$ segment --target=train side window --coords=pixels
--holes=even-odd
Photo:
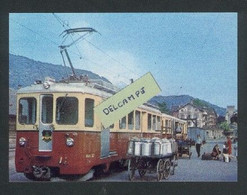
[[[169,127],[169,123],[168,125],[169,121],[167,120],[165,120],[165,131],[168,133],[170,133],[169,129],[170,131]]]
[[[153,121],[152,130],[156,130],[157,127],[155,126],[157,125],[156,121],[156,117],[157,116],[153,115]]]
[[[135,111],[135,128],[136,130],[140,130],[140,111]]]
[[[113,129],[114,128],[114,124],[113,124],[108,127],[111,129]]]
[[[126,116],[124,117],[121,119],[120,118],[119,124],[119,128],[122,129],[126,129]]]
[[[61,97],[57,98],[56,103],[56,122],[59,124],[76,124],[78,121],[78,99],[74,97],[70,97],[64,96],[66,97]]]
[[[152,115],[150,114],[148,114],[148,130],[151,130],[152,118],[151,119]]]
[[[19,113],[18,111],[19,117],[18,115],[19,123],[22,124],[35,124],[36,120],[36,109],[37,105],[36,100],[35,98],[21,98],[19,101]]]
[[[157,116],[157,129],[155,130],[161,130],[161,125],[160,116]]]
[[[128,129],[131,129],[132,131],[134,124],[134,113],[132,110],[132,112],[128,114]]]
[[[94,123],[94,100],[92,99],[86,98],[85,101],[85,127],[93,127]]]

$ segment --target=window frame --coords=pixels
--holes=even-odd
[[[128,128],[126,129],[130,130],[134,130],[135,125],[135,121],[134,114],[136,112],[133,111],[131,112],[126,116],[128,116],[127,120],[128,118],[127,122],[128,121],[127,125],[129,126],[127,126]],[[132,115],[132,123],[130,123],[129,117],[131,113]],[[130,125],[132,125],[132,128],[129,128]]]
[[[156,131],[157,127],[157,115],[154,115],[153,113],[152,117],[152,121],[151,130]]]
[[[56,106],[55,111],[55,123],[58,125],[66,125],[70,126],[73,125],[73,126],[78,124],[79,122],[79,98],[75,96],[58,96],[57,98],[56,96],[55,103],[56,103],[55,106]],[[76,99],[77,103],[77,119],[76,123],[65,123],[67,124],[63,123],[58,123],[57,116],[58,118],[57,113],[58,115],[57,108],[57,102],[59,98],[67,98],[65,99],[69,98],[73,98]]]
[[[134,126],[135,128],[134,129],[139,131],[140,129],[141,131],[141,111],[137,110],[135,110],[134,115]],[[136,116],[137,111],[139,114],[139,121],[138,126],[139,124],[139,129],[137,129],[137,120],[136,122],[137,116],[136,118],[137,114]]]
[[[127,126],[127,117],[126,116],[122,117],[119,121],[119,130],[125,130]],[[125,117],[125,121],[124,119],[125,123],[124,122],[125,126],[124,128],[120,125],[124,124],[122,122]]]
[[[152,114],[148,113],[147,114],[147,130],[150,131],[152,130]],[[149,125],[149,115],[150,117],[150,128]]]
[[[21,97],[20,99],[19,97],[18,106],[18,124],[23,125],[33,125],[37,123],[37,115],[38,117],[37,113],[38,109],[37,111],[37,98],[35,97]],[[34,123],[22,123],[20,120],[21,116],[20,118],[21,114],[20,116],[20,103],[22,99],[27,99],[25,100],[29,99],[33,99],[35,100],[35,104],[34,119]]]
[[[83,122],[84,126],[84,127],[89,128],[93,128],[95,124],[95,114],[94,110],[95,104],[95,99],[91,98],[85,98],[84,101],[84,105],[83,103],[84,107],[84,120],[83,118],[84,124]],[[88,100],[92,100],[93,101],[92,114],[91,113],[92,117],[92,125],[90,125],[90,126],[86,124],[86,101]]]
[[[42,124],[52,124],[54,121],[53,115],[54,111],[54,98],[53,94],[44,94],[43,96],[42,94],[41,103],[41,107],[40,120]],[[46,123],[42,120],[43,114],[43,98],[45,97],[52,97],[52,121],[50,123]]]

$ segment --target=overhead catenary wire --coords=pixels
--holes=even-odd
[[[87,40],[84,40],[87,42],[97,49],[103,53],[111,59],[116,62],[129,71],[133,73],[138,76],[139,76],[141,75],[137,75],[139,74],[126,67],[127,66],[123,64],[111,56],[101,49],[91,42]]]
[[[100,48],[91,42],[86,39],[83,39],[95,48],[100,51],[112,60],[116,62],[129,71],[140,77],[140,75],[132,70],[126,67],[126,65],[125,65],[119,61],[108,54],[107,52],[103,51],[104,50]],[[58,15],[53,14],[57,19],[62,26],[66,29],[64,26],[64,22],[65,23],[62,19],[57,16]],[[66,26],[70,28],[69,24],[66,24]]]
[[[25,28],[30,31],[38,35],[44,39],[48,40],[55,45],[60,45],[58,43],[44,36],[39,33],[24,25],[20,23],[15,20],[14,21],[11,17],[10,20],[11,20],[24,28]]]
[[[91,42],[85,39],[87,37],[85,37],[81,40],[84,40],[100,51],[110,58],[112,60],[118,63],[124,67],[124,68],[128,70],[134,74],[140,76],[137,73],[127,68],[126,67],[126,66],[111,56],[101,49]],[[68,29],[65,26],[65,25],[70,28],[69,24],[65,24],[65,23],[60,17],[53,13],[54,16],[57,20],[63,27],[66,31]],[[89,61],[95,64],[100,65],[96,63],[91,61],[92,60],[86,59],[84,56],[84,59]],[[70,36],[73,42],[75,42],[71,35]],[[131,79],[129,78],[128,78],[122,75],[122,77],[126,78],[127,79]],[[76,46],[77,49],[80,53],[78,46],[77,48],[77,44]],[[80,55],[80,59],[82,58],[81,56],[81,52]],[[125,82],[124,83],[127,85]]]
[[[37,35],[46,40],[47,40],[52,43],[52,44],[56,46],[56,48],[60,45],[56,42],[50,39],[45,36],[44,36],[28,27],[24,25],[19,22],[15,21],[17,20],[9,19],[11,20],[22,27],[31,32]],[[33,41],[35,40],[26,39],[27,40],[30,42],[36,43]],[[38,66],[38,70],[40,73],[40,70]],[[61,75],[61,72],[60,75],[62,76],[64,75]],[[43,73],[42,74],[44,77]]]
[[[65,25],[69,27],[70,29],[69,24],[67,24],[54,13],[53,14],[53,15],[57,20],[63,27],[66,31],[67,29],[66,30]],[[79,54],[79,57],[82,58],[82,55],[76,43],[75,45]],[[70,37],[73,42],[74,42],[74,40],[71,34],[69,34]],[[63,44],[67,38],[67,36],[64,41],[61,43]]]
[[[34,30],[26,26],[21,23],[16,21],[16,20],[10,18],[10,20],[11,20],[22,27],[36,35],[52,43],[54,46],[59,47],[60,45],[60,44],[54,41],[38,32],[37,32]],[[90,62],[94,64],[102,67],[103,65],[104,64],[100,64],[89,59],[85,57],[83,57],[77,53],[71,50],[70,51],[71,53],[77,56],[81,59],[83,59]],[[106,72],[112,73],[112,69],[107,68],[109,67],[104,67],[104,70],[109,70]],[[129,80],[130,78],[123,75],[121,75],[121,77],[126,79]],[[127,85],[129,85],[126,82],[122,81],[119,82],[121,82]],[[34,42],[33,40],[29,40],[30,42]],[[115,61],[119,63],[121,63],[116,60],[113,61]],[[110,57],[113,59],[115,59],[111,57],[112,56],[108,56]],[[135,73],[132,71],[135,75],[137,73]],[[86,38],[85,36],[84,39]]]
[[[53,41],[50,39],[44,36],[28,27],[12,19],[9,20],[11,20],[27,30],[40,37],[50,42],[57,48],[60,44],[56,43],[58,42]],[[98,66],[102,66],[102,64],[100,64],[89,59],[85,57],[79,56],[78,53],[75,52],[70,50],[71,53],[79,57],[81,58],[79,59],[83,59],[89,62]],[[107,70],[108,73],[112,73],[112,70],[108,69],[110,68],[105,67],[104,70]],[[28,39],[29,43],[30,42],[36,43],[35,42],[34,40]],[[123,78],[130,79],[126,77],[122,75]],[[66,70],[66,74],[68,74],[67,72],[67,68]],[[124,82],[126,85],[128,84]],[[123,82],[122,80],[121,82]]]

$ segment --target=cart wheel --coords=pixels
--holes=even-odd
[[[164,169],[165,171],[164,166],[164,161],[161,159],[160,159],[157,164],[157,180],[159,181],[163,179],[164,175]]]
[[[170,175],[171,165],[170,159],[166,159],[164,162],[164,178],[167,179],[168,179],[169,175]]]
[[[135,173],[135,159],[129,159],[128,166],[128,170],[129,180],[132,181],[133,181]]]
[[[146,168],[146,162],[144,160],[140,160],[138,166],[138,171],[141,178],[145,175],[147,171]]]

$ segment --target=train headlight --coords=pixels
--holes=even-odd
[[[24,146],[26,143],[26,139],[23,137],[22,136],[19,140],[19,144],[20,146]]]
[[[66,145],[70,147],[72,147],[74,144],[74,139],[72,138],[67,138],[66,141]]]
[[[48,89],[50,87],[50,83],[46,81],[46,82],[43,83],[43,87],[46,89]]]

